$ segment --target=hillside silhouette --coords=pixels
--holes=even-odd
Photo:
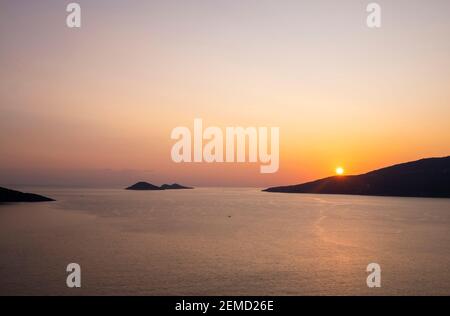
[[[26,193],[0,187],[0,203],[3,202],[45,202],[54,201],[53,199],[39,195],[36,194]]]
[[[369,172],[365,174],[349,176],[334,176],[302,184],[287,186],[274,187],[262,190],[268,192],[293,193],[341,194],[356,195],[391,196],[414,197],[450,197],[450,156],[441,158],[429,158],[395,165]]]

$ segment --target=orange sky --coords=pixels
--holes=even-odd
[[[359,173],[391,164],[433,156],[450,155],[450,41],[450,3],[446,1],[378,1],[383,9],[383,27],[377,31],[365,27],[365,8],[361,1],[244,1],[191,1],[135,1],[127,5],[120,1],[78,1],[82,8],[82,29],[76,30],[65,27],[65,6],[55,1],[11,1],[0,10],[0,114],[0,184],[41,184],[124,185],[131,181],[145,180],[157,183],[178,181],[189,185],[218,185],[263,186],[301,182],[333,174],[336,166],[343,166],[348,174]],[[170,160],[171,130],[178,126],[193,127],[193,118],[202,118],[205,126],[280,126],[280,170],[277,174],[260,175],[259,164],[175,164]]]

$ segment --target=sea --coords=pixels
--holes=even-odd
[[[57,202],[0,204],[0,295],[253,295],[443,295],[450,295],[450,199],[268,193],[256,188],[197,188],[193,190],[131,191],[121,189],[39,188],[15,188],[55,198]],[[71,262],[80,265],[80,288],[69,288],[66,281],[71,272],[66,269]],[[367,280],[373,271],[366,270],[373,262],[379,266],[379,287],[369,287]]]

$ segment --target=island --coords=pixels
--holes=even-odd
[[[273,187],[263,190],[264,192],[295,193],[332,194],[359,195],[384,196],[415,197],[427,197],[450,198],[450,156],[439,158],[428,158],[410,162],[399,164],[369,172],[361,175],[343,176],[334,176],[314,181],[301,184],[287,186]]]
[[[161,188],[157,186],[147,182],[139,182],[125,189],[128,190],[142,190],[146,191],[151,190],[162,190]]]
[[[147,182],[145,182],[141,181],[131,186],[126,188],[126,190],[140,190],[144,191],[159,190],[171,190],[190,189],[194,189],[191,187],[187,187],[176,183],[172,184],[164,184],[160,187]]]
[[[56,201],[52,199],[47,197],[35,194],[27,193],[25,193],[13,190],[0,187],[0,203],[21,202],[45,202]]]
[[[163,184],[160,188],[164,190],[173,190],[188,189],[192,189],[194,188],[185,186],[175,183],[173,184]]]

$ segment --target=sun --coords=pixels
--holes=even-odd
[[[345,171],[344,168],[340,167],[337,167],[335,171],[337,175],[343,175]]]

